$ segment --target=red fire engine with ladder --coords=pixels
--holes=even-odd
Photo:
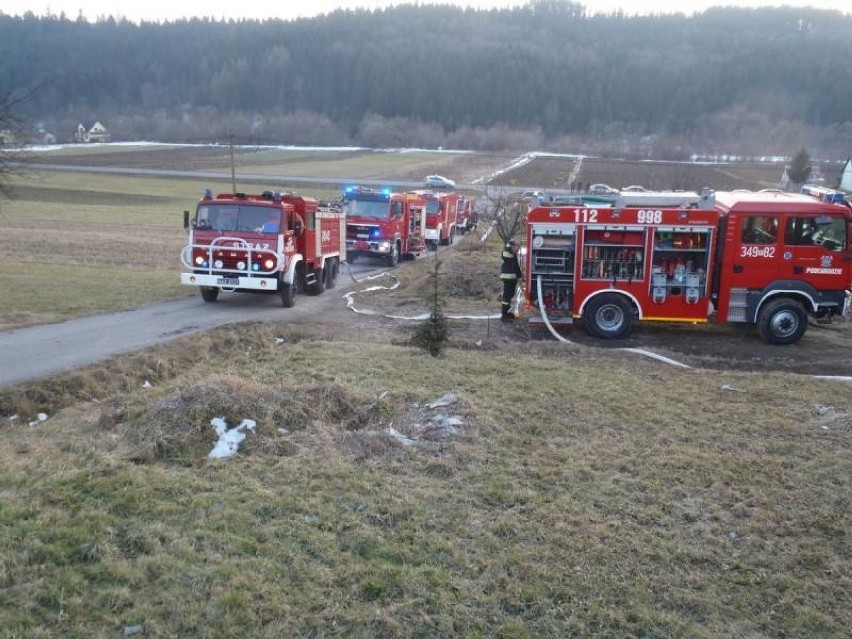
[[[840,192],[811,187],[798,194],[775,191],[750,192],[654,193],[623,193],[608,205],[539,206],[530,210],[526,219],[525,297],[528,305],[539,308],[543,320],[557,326],[580,318],[590,334],[605,338],[624,338],[637,320],[699,323],[709,321],[754,324],[765,341],[775,344],[794,344],[806,331],[809,316],[826,323],[848,312],[852,295],[852,211]]]
[[[284,307],[293,307],[297,291],[317,294],[335,286],[340,264],[345,258],[345,218],[341,212],[320,209],[316,200],[287,193],[264,192],[258,196],[241,193],[213,195],[208,189],[197,206],[194,218],[190,221],[189,211],[184,211],[184,226],[188,231],[188,241],[181,254],[181,262],[186,271],[181,274],[182,284],[198,287],[205,302],[216,302],[220,291],[259,292],[279,293]]]

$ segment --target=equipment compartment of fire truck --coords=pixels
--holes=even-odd
[[[242,193],[214,195],[207,189],[198,204],[191,224],[189,211],[184,211],[184,227],[188,233],[188,241],[181,254],[181,261],[185,271],[181,275],[181,283],[198,287],[205,302],[215,302],[221,291],[278,293],[284,307],[293,307],[297,291],[317,294],[335,286],[341,261],[345,259],[345,222],[341,212],[319,208],[316,200],[291,194],[266,191],[256,196]]]
[[[605,338],[625,338],[636,320],[683,322],[742,322],[755,325],[764,341],[776,344],[793,344],[805,333],[809,316],[823,323],[848,312],[852,288],[852,211],[840,193],[822,189],[817,193],[811,188],[800,194],[776,192],[690,193],[620,193],[609,206],[599,203],[568,206],[536,206],[527,214],[526,299],[551,325],[568,324],[580,318],[590,334]]]

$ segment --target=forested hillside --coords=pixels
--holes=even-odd
[[[80,120],[97,119],[105,123],[116,139],[214,140],[231,133],[244,142],[312,144],[413,145],[494,149],[515,147],[676,157],[691,153],[789,154],[802,146],[825,157],[848,156],[852,141],[852,17],[833,12],[788,8],[759,10],[719,8],[691,17],[680,15],[645,17],[587,15],[581,5],[547,0],[511,10],[474,11],[446,6],[407,6],[375,11],[339,11],[313,19],[227,22],[197,19],[176,22],[136,24],[107,18],[95,23],[61,17],[0,17],[0,92],[36,90],[24,104],[25,115],[64,140]]]

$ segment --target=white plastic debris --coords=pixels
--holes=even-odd
[[[225,458],[233,456],[238,450],[240,444],[246,437],[244,430],[254,431],[257,423],[253,420],[245,419],[237,427],[229,429],[223,418],[218,417],[211,419],[210,424],[214,427],[219,438],[214,447],[209,454],[209,458]]]
[[[721,387],[722,392],[723,391],[734,392],[745,392],[744,390],[733,386],[728,384],[726,384]]]
[[[41,422],[47,421],[48,417],[49,416],[45,413],[38,413],[35,420],[30,421],[28,424],[30,426],[34,426]]]
[[[447,406],[457,401],[458,397],[455,393],[448,393],[442,397],[428,404],[427,403],[427,407],[432,409],[440,407]]]
[[[142,386],[142,387],[146,389],[149,388],[153,388],[153,386],[150,381],[146,380],[145,381]]]
[[[279,427],[277,430],[278,430],[279,434],[283,435],[287,435],[291,432],[288,429]]]
[[[279,345],[285,343],[285,339],[281,337],[277,337],[279,338],[276,338],[276,345]]]

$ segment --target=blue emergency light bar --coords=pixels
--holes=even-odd
[[[816,198],[823,202],[843,204],[845,197],[843,192],[814,185],[804,185],[800,188],[802,193]]]

